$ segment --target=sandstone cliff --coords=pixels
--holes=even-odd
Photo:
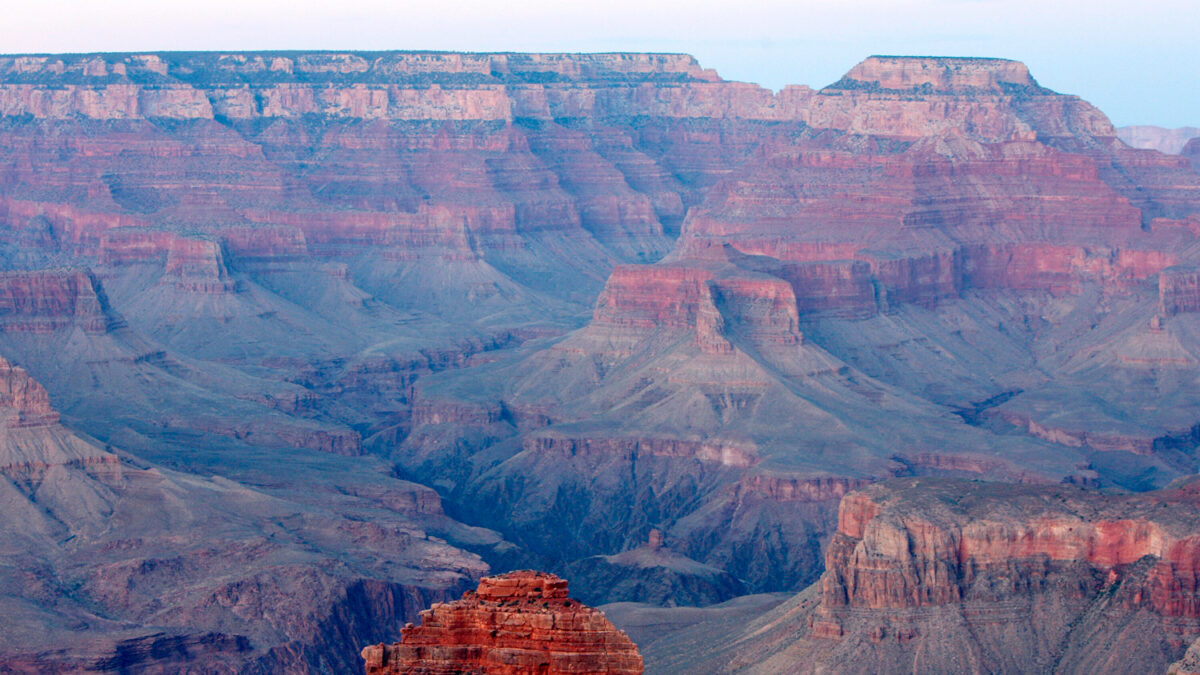
[[[708,664],[719,672],[1030,672],[1079,673],[1162,672],[1185,652],[1200,631],[1196,591],[1197,487],[1194,481],[1176,488],[1138,495],[1106,495],[1069,487],[1023,487],[924,479],[886,482],[849,494],[841,504],[838,529],[827,551],[827,570],[818,584],[744,627],[736,629],[718,653],[724,665]],[[663,672],[680,672],[698,665],[680,655],[661,665]]]
[[[639,674],[644,670],[636,646],[598,611],[568,598],[567,582],[547,573],[515,572],[483,579],[476,591],[468,591],[460,601],[436,605],[421,613],[421,626],[406,625],[400,643],[369,646],[362,651],[367,675],[391,673],[488,673],[515,675],[528,673]]]

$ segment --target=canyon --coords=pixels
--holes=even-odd
[[[1049,627],[1080,618],[1098,637],[1119,629],[1087,613],[1105,588],[1144,594],[1117,614],[1155,627],[1153,664],[1182,660],[1193,636],[1184,561],[1161,547],[1099,560],[1055,551],[1096,547],[1092,511],[1143,525],[1123,538],[1185,541],[1186,526],[1121,510],[1188,503],[1178,481],[1200,470],[1200,176],[1195,138],[1173,155],[1126,145],[1105,115],[1083,100],[1041,87],[1023,64],[1003,59],[871,56],[822,89],[732,83],[681,54],[548,54],[344,51],[0,56],[0,399],[9,421],[0,446],[13,508],[41,515],[9,520],[16,543],[0,589],[20,627],[0,652],[13,669],[358,671],[363,646],[398,638],[426,605],[455,598],[486,575],[533,567],[568,579],[577,598],[644,624],[728,626],[727,616],[805,617],[802,640],[777,652],[828,664],[866,637],[862,667],[935,647],[921,639],[947,616],[1012,606],[1012,590],[972,590],[1017,575],[1038,581],[1018,594]],[[985,550],[995,533],[964,534],[999,506],[942,514],[931,499],[970,490],[1011,490],[1005,518],[1039,549]],[[1000,617],[1025,663],[1116,669],[1120,659],[1024,643],[1031,625]],[[870,514],[874,501],[936,511],[935,523],[914,534]],[[1054,513],[1085,539],[1045,543],[1032,514],[1060,495],[1074,506]],[[937,543],[885,565],[876,539],[903,536]],[[959,633],[945,633],[981,669],[1014,667]],[[982,552],[945,559],[943,548],[967,541]],[[945,478],[1004,487],[949,488]]]

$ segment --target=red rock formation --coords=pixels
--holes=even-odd
[[[653,644],[655,664],[665,673],[704,672],[728,673],[915,672],[958,673],[1017,672],[1163,672],[1179,657],[1175,672],[1185,673],[1195,666],[1195,650],[1185,652],[1200,633],[1200,493],[1195,480],[1172,489],[1140,494],[1108,494],[1066,486],[1016,486],[938,479],[898,479],[865,487],[842,498],[837,531],[826,552],[827,569],[818,583],[745,626],[723,628],[716,622],[709,624],[714,647],[707,654],[680,650],[687,631]]]
[[[1159,297],[1160,311],[1167,315],[1174,315],[1179,313],[1200,311],[1200,270],[1193,266],[1178,266],[1164,269],[1159,274]]]
[[[870,484],[869,480],[837,477],[807,478],[773,475],[768,472],[744,476],[737,486],[739,492],[760,494],[776,502],[824,502],[834,500],[839,500],[849,492]]]
[[[60,415],[51,406],[49,396],[43,387],[29,376],[24,369],[13,365],[0,356],[0,409],[11,410],[14,414],[5,422],[8,427],[38,426],[57,423]]]
[[[693,329],[695,344],[705,353],[728,353],[733,348],[721,334],[722,318],[715,304],[711,281],[714,273],[703,269],[675,266],[637,267],[626,266],[615,269],[597,303],[594,318],[595,323],[635,328]]]
[[[919,650],[932,636],[927,625],[908,625],[891,617],[900,611],[953,606],[969,613],[1011,602],[1066,602],[1063,612],[1079,612],[1080,603],[1096,602],[1109,606],[1106,618],[1088,617],[1092,634],[1120,629],[1125,617],[1145,611],[1158,618],[1155,627],[1181,653],[1190,638],[1200,632],[1200,513],[1196,485],[1144,495],[1111,496],[1062,487],[1022,487],[930,481],[881,483],[843,498],[837,531],[827,550],[827,570],[820,583],[819,602],[810,621],[812,639],[858,640],[852,633],[875,621],[881,639],[913,643],[901,650]],[[984,646],[984,652],[1007,648],[1018,654],[1030,653],[1032,645],[1017,642]],[[1069,623],[1073,615],[1037,617],[1047,627]],[[989,640],[1020,640],[999,628]],[[1062,601],[1039,598],[1043,594],[1062,593]],[[1080,655],[1060,654],[1068,662],[1078,661]],[[954,650],[979,649],[963,644]],[[1065,637],[1061,650],[1074,641]]]
[[[46,270],[42,271],[20,272],[13,271],[0,273],[0,331],[46,333],[63,328],[77,326],[88,333],[100,333],[106,331],[107,323],[95,279],[88,272]]]
[[[135,262],[157,261],[162,264],[165,277],[181,289],[203,293],[217,293],[230,292],[236,289],[236,283],[230,278],[220,243],[212,239],[182,236],[172,232],[122,228],[106,230],[100,235],[100,257],[103,264],[120,265]],[[255,239],[268,239],[272,230],[267,229]],[[285,250],[271,255],[288,255]]]
[[[1149,556],[1155,560],[1143,595],[1136,600],[1165,617],[1200,618],[1199,534],[1189,529],[1197,511],[1196,488],[1127,497],[1111,497],[1062,488],[1021,488],[1010,486],[959,486],[917,482],[902,486],[870,488],[846,496],[839,510],[839,527],[829,548],[826,573],[822,582],[822,608],[835,615],[838,607],[887,608],[936,606],[971,599],[975,579],[993,573],[992,566],[1023,567],[1045,559],[1052,567],[1024,573],[1020,583],[1029,584],[1029,574],[1050,575],[1059,563],[1082,563],[1106,572],[1109,586],[1121,581],[1126,567]],[[965,500],[969,509],[938,512],[935,503],[923,490],[948,500]],[[986,509],[997,507],[1007,501],[1004,518],[989,516]],[[1018,586],[997,592],[1024,592]],[[937,520],[954,513],[954,521]],[[919,500],[920,509],[905,499]]]
[[[439,485],[458,513],[473,513],[527,551],[562,562],[626,552],[656,526],[693,562],[745,581],[750,590],[788,590],[814,579],[839,496],[885,476],[937,473],[1019,481],[1075,479],[1149,487],[1195,470],[1194,305],[1200,182],[1186,160],[1122,146],[1105,117],[1083,101],[1042,89],[1020,63],[990,59],[871,57],[823,91],[793,86],[779,92],[722,80],[685,55],[290,53],[0,56],[0,262],[19,269],[78,264],[103,278],[114,312],[95,283],[42,272],[12,273],[0,293],[0,346],[41,378],[83,429],[135,455],[192,457],[232,481],[306,496],[315,478],[364,463],[359,432],[404,475]],[[512,363],[500,349],[575,329],[600,292],[589,326]],[[383,489],[363,491],[375,507],[435,516],[425,498],[389,498]],[[1020,398],[1024,389],[1042,403],[991,411],[998,391]],[[255,596],[248,580],[220,590],[217,605]],[[911,643],[915,629],[872,626],[867,635]],[[378,544],[389,537],[361,521],[354,534]],[[1139,424],[1093,426],[1080,411]],[[119,310],[130,326],[101,334]],[[854,635],[855,626],[826,622],[827,631]],[[1155,282],[1163,316],[1151,316]]]
[[[394,673],[416,674],[491,673],[505,675],[523,675],[529,673],[562,674],[643,673],[642,660],[635,645],[599,612],[568,598],[567,582],[551,574],[525,571],[483,578],[477,591],[468,591],[460,601],[436,605],[421,613],[421,626],[406,625],[401,642],[390,645],[382,644],[362,649],[367,675]]]
[[[707,204],[688,215],[678,256],[710,259],[726,246],[748,255],[765,256],[786,262],[776,273],[792,282],[801,308],[850,316],[864,316],[897,303],[933,304],[940,299],[957,297],[964,288],[1017,288],[1077,292],[1082,284],[1097,281],[1116,289],[1134,285],[1180,259],[1163,238],[1143,237],[1139,210],[1101,180],[1100,167],[1091,158],[1057,152],[1026,142],[980,144],[955,135],[920,141],[901,154],[875,154],[802,148],[776,154],[711,192]]]

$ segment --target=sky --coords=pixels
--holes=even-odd
[[[988,56],[1024,60],[1039,83],[1056,91],[1079,95],[1098,106],[1118,125],[1200,126],[1200,6],[1196,0],[869,0],[574,0],[149,0],[38,0],[12,3],[0,13],[0,53],[182,50],[350,49],[363,50],[405,49],[471,51],[641,51],[689,53],[727,79],[755,82],[776,90],[787,84],[827,85],[869,54]]]

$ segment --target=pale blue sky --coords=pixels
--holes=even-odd
[[[673,51],[692,53],[727,79],[751,81],[775,88],[791,83],[823,87],[870,53],[1008,57],[1025,61],[1043,86],[1082,96],[1104,110],[1117,124],[1200,125],[1200,7],[1197,0],[1143,0],[1139,2],[1094,0],[747,0],[740,3],[705,0],[592,0],[436,1],[423,0],[36,0],[7,7],[0,15],[0,52],[279,49],[436,49],[472,51]]]

